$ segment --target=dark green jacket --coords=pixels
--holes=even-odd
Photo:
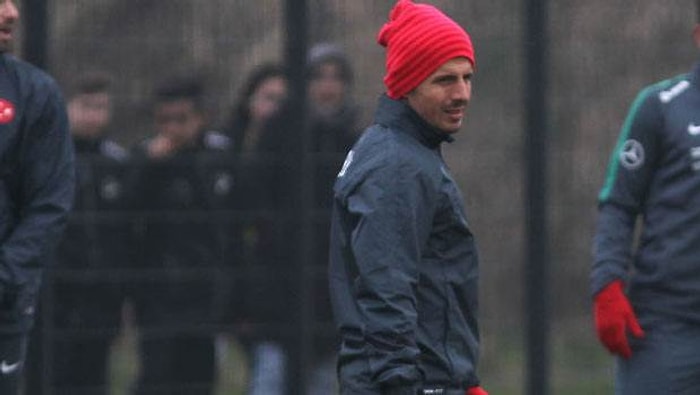
[[[610,162],[606,181],[599,198],[599,215],[594,244],[591,290],[594,295],[613,280],[621,279],[629,285],[629,296],[642,323],[661,317],[698,323],[700,319],[700,193],[700,62],[692,72],[649,86],[641,91],[632,105],[624,123]],[[641,218],[642,227],[638,242],[634,242],[636,221]]]

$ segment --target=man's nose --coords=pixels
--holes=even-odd
[[[16,21],[19,17],[19,12],[17,7],[13,1],[4,1],[0,3],[0,17],[1,17],[7,20]]]
[[[453,91],[453,95],[452,99],[454,100],[469,101],[471,96],[471,81],[461,81],[456,84],[456,86]]]

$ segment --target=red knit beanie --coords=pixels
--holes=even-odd
[[[378,35],[378,43],[387,48],[385,84],[388,96],[394,99],[400,99],[413,90],[444,63],[456,57],[465,57],[475,66],[474,52],[470,37],[463,28],[435,7],[427,4],[416,4],[409,0],[399,0],[390,13],[389,20],[381,29]]]

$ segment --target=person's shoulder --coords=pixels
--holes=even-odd
[[[440,167],[425,156],[427,152],[403,133],[379,124],[374,124],[364,131],[357,142],[347,155],[344,163],[339,173],[335,189],[337,193],[343,194],[353,190],[355,186],[371,180],[372,183],[391,184],[399,180],[431,184],[440,178],[435,176]]]
[[[388,160],[388,156],[391,151],[388,142],[387,136],[382,127],[378,125],[372,125],[367,128],[363,132],[347,154],[338,178],[342,178],[346,180],[364,178],[368,173],[372,173],[374,169],[381,168]]]
[[[9,54],[4,55],[5,64],[9,72],[13,74],[19,81],[23,85],[31,87],[43,91],[60,92],[58,85],[52,76],[43,70],[32,64]]]
[[[364,130],[353,147],[353,151],[357,153],[362,153],[365,155],[385,158],[398,155],[398,148],[399,142],[396,135],[389,129],[382,125],[374,124]]]
[[[687,74],[682,74],[653,83],[643,88],[638,94],[637,100],[651,99],[659,102],[663,104],[669,103],[686,93],[691,86],[690,75],[686,73]]]
[[[380,168],[390,173],[400,171],[404,171],[410,168],[416,168],[415,173],[424,167],[423,162],[422,155],[427,154],[423,148],[404,133],[379,124],[374,124],[365,130],[361,135],[352,150],[356,160],[360,160],[365,163],[365,167],[370,168]]]

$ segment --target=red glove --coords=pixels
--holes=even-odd
[[[482,387],[478,386],[474,387],[472,387],[468,389],[465,395],[488,395],[488,394]]]
[[[644,333],[639,324],[635,314],[627,298],[624,294],[621,280],[615,280],[604,288],[595,296],[594,303],[594,314],[597,333],[600,340],[611,353],[620,355],[625,358],[630,358],[632,353],[628,343],[627,334],[628,329],[635,338],[643,337]]]

